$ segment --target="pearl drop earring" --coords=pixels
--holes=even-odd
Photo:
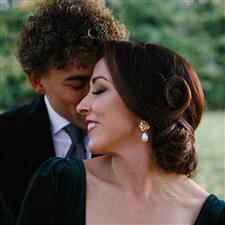
[[[149,123],[143,120],[141,120],[141,121],[138,126],[139,126],[140,129],[142,133],[141,138],[142,142],[148,142],[148,137],[149,139],[147,132],[150,128],[150,125],[148,124]]]

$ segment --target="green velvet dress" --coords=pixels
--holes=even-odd
[[[18,220],[16,225],[85,225],[85,213],[86,191],[86,175],[84,166],[82,160],[68,160],[60,158],[54,158],[44,162],[36,172],[30,183],[23,202]],[[194,225],[225,225],[225,202],[219,199],[214,195],[210,194],[202,208]]]

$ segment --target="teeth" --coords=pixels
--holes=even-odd
[[[92,122],[88,124],[88,130],[89,130],[97,126],[97,124],[93,122]]]

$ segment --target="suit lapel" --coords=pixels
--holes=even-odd
[[[32,102],[27,113],[26,120],[23,127],[24,133],[21,138],[26,139],[21,142],[27,146],[23,149],[29,149],[26,152],[27,158],[28,156],[31,161],[32,158],[32,160],[31,164],[36,163],[40,163],[49,158],[55,156],[53,143],[51,134],[49,118],[43,97],[39,97],[33,102]]]

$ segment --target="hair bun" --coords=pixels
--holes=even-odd
[[[191,92],[189,87],[186,81],[182,78],[177,76],[173,76],[166,82],[164,90],[165,90],[165,96],[167,104],[171,109],[176,109],[181,108],[184,110],[187,108],[190,103],[191,99]]]

